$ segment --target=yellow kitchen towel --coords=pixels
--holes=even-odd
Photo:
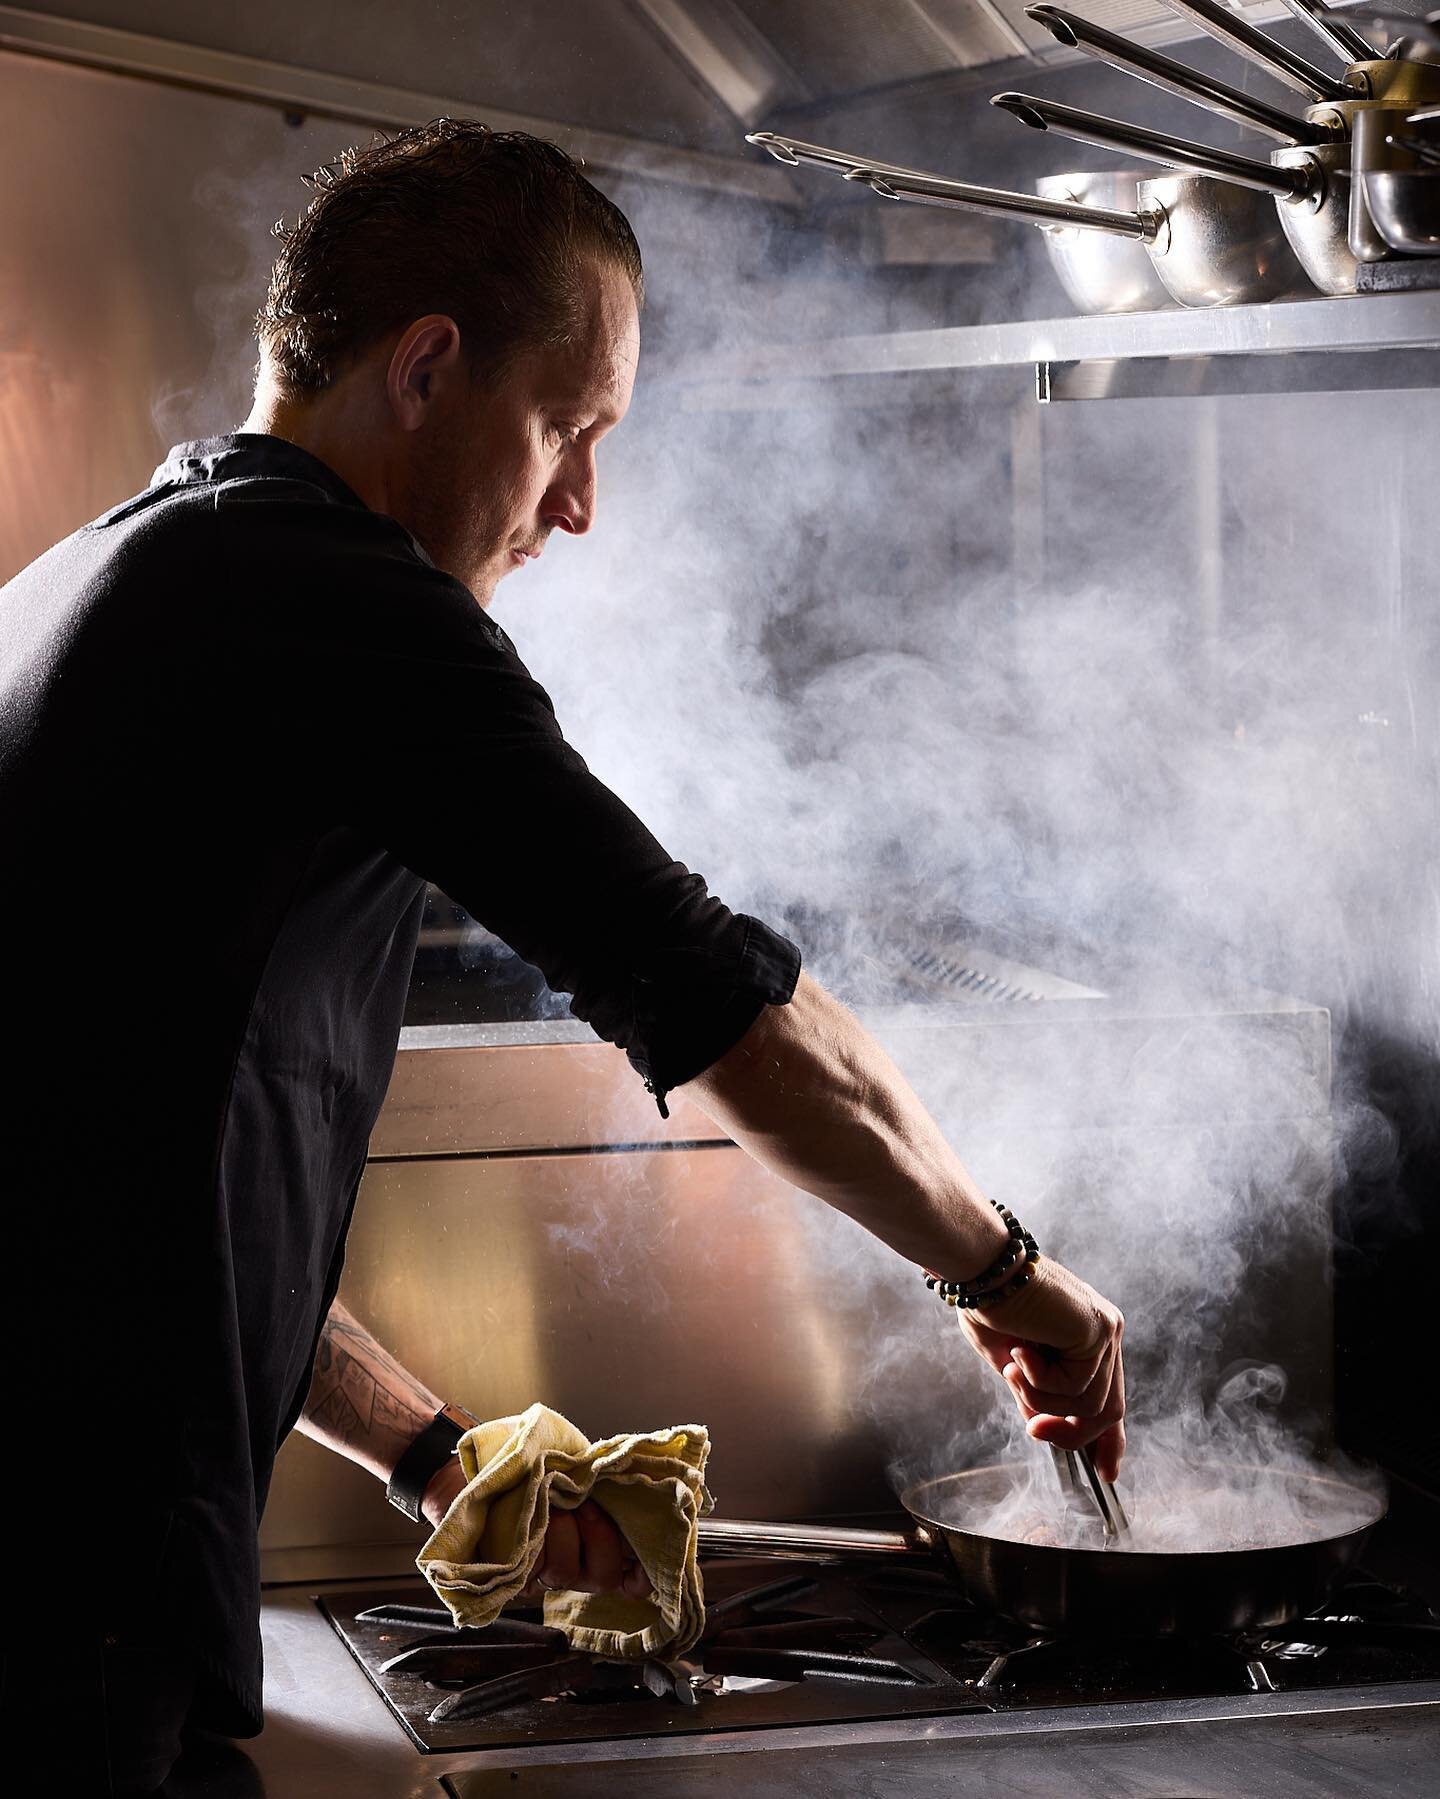
[[[654,1590],[648,1599],[554,1591],[544,1598],[544,1622],[563,1631],[574,1649],[619,1659],[682,1654],[699,1638],[704,1622],[704,1596],[697,1551],[697,1520],[714,1506],[703,1479],[710,1446],[706,1428],[690,1425],[650,1433],[615,1436],[593,1444],[563,1416],[538,1403],[521,1414],[478,1425],[457,1446],[467,1484],[419,1554],[416,1564],[460,1625],[485,1626],[522,1591],[538,1563],[552,1508],[572,1510],[590,1498],[612,1518],[645,1569]]]

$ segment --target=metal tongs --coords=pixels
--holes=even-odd
[[[1107,1539],[1117,1540],[1130,1532],[1129,1521],[1112,1483],[1099,1477],[1090,1450],[1086,1448],[1078,1451],[1067,1450],[1051,1444],[1051,1450],[1059,1483],[1065,1499],[1093,1509],[1098,1515]]]

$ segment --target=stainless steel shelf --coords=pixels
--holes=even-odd
[[[1440,289],[1275,304],[1030,321],[758,345],[671,365],[665,376],[683,389],[682,403],[688,410],[750,410],[831,402],[835,383],[855,386],[864,403],[884,403],[886,385],[896,379],[1032,367],[1041,400],[1286,391],[1335,391],[1440,386]]]

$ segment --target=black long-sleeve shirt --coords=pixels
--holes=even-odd
[[[369,508],[324,464],[281,439],[241,435],[178,447],[142,493],[60,543],[0,590],[0,960],[12,1069],[0,1079],[0,1134],[12,1251],[4,1329],[7,1383],[29,1398],[48,1457],[44,1497],[24,1475],[34,1438],[12,1427],[6,1504],[37,1546],[21,1584],[68,1599],[68,1615],[130,1639],[188,1643],[205,1670],[209,1722],[238,1734],[259,1727],[258,1525],[276,1452],[302,1407],[320,1325],[337,1288],[351,1208],[397,1041],[427,879],[526,957],[660,1094],[713,1064],[767,1005],[792,996],[799,953],[762,923],[730,912],[660,845],[563,739],[547,697],[465,587],[438,571],[401,525]],[[66,1479],[84,1496],[84,1540],[67,1521]]]

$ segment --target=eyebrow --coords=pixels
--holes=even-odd
[[[586,396],[583,402],[570,402],[554,401],[546,403],[546,411],[552,417],[576,424],[584,417],[590,422],[580,425],[581,432],[588,433],[600,426],[609,429],[618,423],[623,416],[622,412],[610,404],[597,404],[592,396]]]

